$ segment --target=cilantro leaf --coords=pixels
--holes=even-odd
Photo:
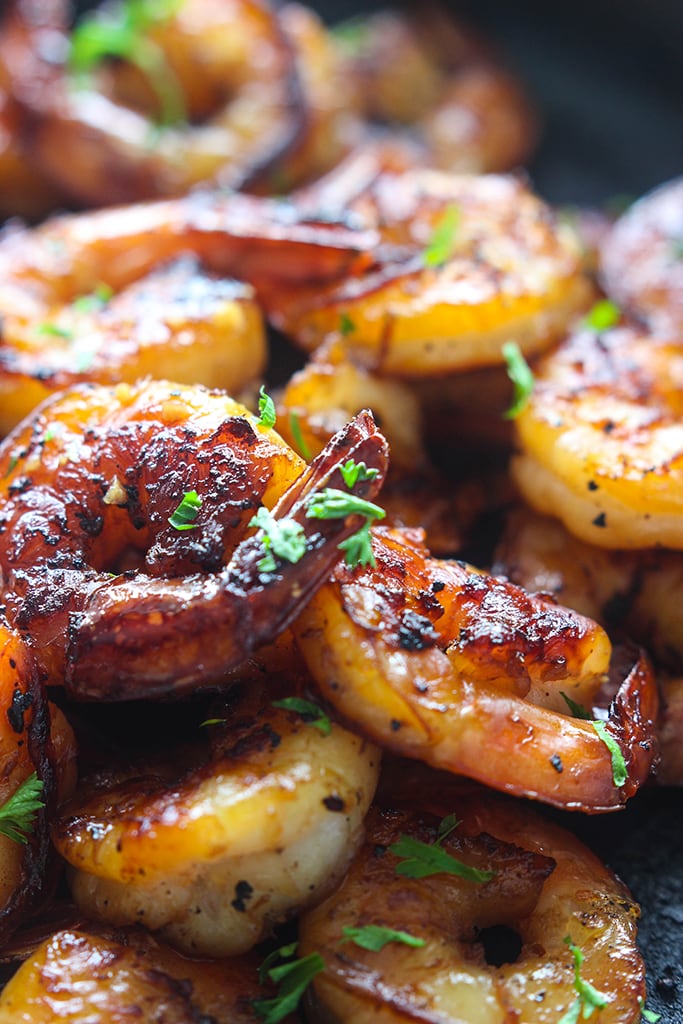
[[[583,720],[591,720],[591,715],[584,706],[572,700],[567,694],[560,690],[560,694],[574,717]]]
[[[313,494],[309,500],[306,514],[308,518],[329,519],[343,518],[352,514],[360,514],[369,519],[383,519],[386,515],[382,508],[366,500],[335,488],[326,488]]]
[[[202,499],[194,489],[184,494],[180,503],[168,519],[169,524],[178,531],[183,531],[197,528],[197,524],[193,522],[196,518],[203,503]]]
[[[452,874],[477,883],[487,882],[495,876],[495,872],[472,867],[455,858],[442,848],[441,843],[457,824],[452,824],[452,815],[445,819],[449,823],[444,830],[443,821],[440,828],[439,835],[435,843],[429,844],[405,834],[401,834],[398,841],[389,847],[390,852],[403,859],[396,867],[397,874],[407,877],[417,879],[441,873]]]
[[[262,544],[265,550],[265,555],[257,564],[260,571],[266,573],[274,572],[277,566],[275,556],[294,564],[302,558],[306,550],[306,537],[302,526],[293,519],[275,519],[270,511],[262,506],[250,521],[249,525],[263,530]]]
[[[628,771],[622,751],[619,745],[615,739],[608,731],[604,722],[598,721],[592,721],[591,724],[598,735],[609,751],[611,756],[612,764],[613,781],[615,786],[619,788],[624,786],[628,778]]]
[[[35,772],[25,780],[0,808],[0,833],[15,842],[26,845],[29,835],[33,830],[37,813],[45,806],[41,798],[43,791],[44,785]]]
[[[572,942],[570,936],[566,936],[564,941],[572,954],[574,961],[574,986],[578,997],[561,1019],[557,1024],[576,1024],[581,1012],[584,1019],[588,1019],[596,1009],[602,1009],[608,1005],[609,999],[588,982],[582,979],[580,971],[584,960],[584,956],[580,949]]]
[[[61,338],[65,340],[71,340],[75,337],[73,329],[63,327],[53,322],[44,322],[38,325],[37,330],[39,334],[44,335]]]
[[[299,713],[305,722],[318,730],[324,735],[329,735],[332,728],[332,724],[329,718],[318,705],[303,698],[293,696],[272,702],[273,707],[287,710]]]
[[[404,944],[411,947],[418,948],[425,945],[425,940],[403,931],[390,929],[386,927],[371,924],[360,927],[343,927],[343,942],[352,941],[361,948],[374,952],[381,951],[387,944],[394,943]]]
[[[660,1014],[645,1008],[644,1001],[641,995],[638,999],[642,1019],[644,1019],[649,1024],[656,1024],[661,1018]]]
[[[375,468],[369,469],[364,462],[357,463],[351,457],[340,469],[344,482],[351,491],[358,481],[362,481],[374,479],[378,474],[379,471]]]
[[[507,419],[515,419],[527,405],[532,393],[534,385],[533,373],[522,353],[518,344],[513,341],[507,341],[502,348],[502,354],[506,363],[508,376],[513,384],[514,390],[513,403],[504,414]]]
[[[606,330],[616,325],[619,321],[621,317],[621,311],[615,303],[608,299],[603,299],[595,303],[584,319],[584,325],[598,332]]]
[[[91,313],[99,311],[109,302],[113,295],[113,291],[110,286],[103,283],[99,283],[92,292],[78,297],[72,302],[72,309],[80,313]]]
[[[275,405],[271,397],[267,394],[263,385],[262,385],[259,392],[260,397],[258,402],[259,416],[258,425],[270,428],[274,427],[276,420],[276,412]]]
[[[339,320],[339,330],[342,336],[345,337],[352,333],[356,330],[356,325],[346,312],[341,312]]]
[[[299,417],[296,411],[292,410],[289,415],[289,421],[291,433],[295,444],[301,455],[306,461],[310,461],[312,456],[310,450],[307,445],[302,433]]]
[[[369,566],[373,568],[376,566],[376,561],[372,548],[372,539],[370,531],[370,520],[367,521],[354,533],[338,544],[338,548],[344,553],[345,564],[352,568],[359,566]]]
[[[460,208],[455,204],[451,204],[443,213],[436,223],[423,255],[424,265],[430,267],[439,267],[448,261],[452,255],[460,222]]]
[[[267,969],[266,974],[269,979],[280,986],[278,995],[273,998],[255,1001],[252,1005],[257,1015],[263,1020],[263,1024],[276,1024],[296,1009],[306,989],[315,976],[325,969],[325,963],[319,953],[312,953],[305,957]]]

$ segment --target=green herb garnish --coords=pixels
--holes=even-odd
[[[43,791],[44,785],[35,772],[27,778],[0,808],[0,833],[15,842],[23,845],[27,844],[29,836],[33,830],[36,816],[45,805],[41,798]]]
[[[460,222],[460,208],[452,203],[443,213],[436,223],[423,255],[424,264],[429,267],[439,267],[446,263],[452,255]]]
[[[288,697],[271,703],[273,707],[288,710],[300,714],[304,721],[308,724],[317,729],[324,735],[331,734],[332,724],[329,718],[318,705],[305,699],[297,697]]]
[[[572,954],[574,961],[574,987],[577,993],[577,999],[557,1024],[577,1024],[580,1014],[585,1019],[589,1018],[596,1009],[600,1010],[607,1006],[609,1000],[588,982],[581,978],[580,970],[584,960],[584,956],[580,949],[572,943],[571,939],[568,935],[564,940]]]
[[[261,507],[249,522],[249,526],[257,527],[263,531],[262,543],[266,553],[257,565],[260,571],[266,573],[274,572],[277,566],[275,556],[294,564],[302,558],[306,550],[306,539],[303,527],[293,519],[286,518],[281,520],[275,519],[267,508]]]
[[[260,396],[258,402],[259,418],[258,425],[270,428],[274,427],[276,420],[276,412],[275,405],[272,398],[267,394],[263,385],[262,385],[259,392]]]
[[[325,969],[324,959],[317,953],[312,953],[305,957],[275,966],[269,966],[272,962],[292,954],[296,949],[297,944],[293,943],[270,955],[263,964],[259,973],[260,980],[267,978],[279,986],[278,995],[270,999],[258,1000],[252,1004],[255,1012],[263,1020],[264,1024],[276,1024],[295,1010],[308,986],[315,976]]]
[[[346,312],[341,312],[339,320],[339,330],[342,336],[345,337],[356,330],[356,326],[354,322]]]
[[[508,377],[513,384],[514,392],[512,404],[504,414],[507,419],[515,419],[527,405],[531,396],[534,385],[533,373],[522,353],[518,344],[513,341],[507,341],[502,348],[502,354],[506,364]]]
[[[343,942],[352,941],[361,948],[375,952],[380,951],[387,945],[391,943],[398,943],[417,948],[425,945],[425,940],[414,936],[406,932],[372,924],[361,927],[343,927]]]
[[[180,503],[168,519],[169,524],[177,530],[182,531],[193,529],[198,526],[194,522],[203,503],[202,499],[194,489],[184,494]]]
[[[584,706],[574,701],[565,692],[560,691],[561,696],[567,705],[570,711],[575,718],[586,720],[591,720],[591,714],[586,710]]]
[[[598,332],[606,330],[616,325],[619,321],[621,317],[621,311],[615,303],[608,299],[604,299],[597,302],[586,315],[583,322],[589,328]]]
[[[354,534],[339,543],[338,547],[344,554],[345,564],[352,568],[359,566],[369,566],[373,568],[376,566],[376,561],[372,548],[372,539],[370,531],[370,519],[366,521]]]
[[[628,778],[628,772],[626,764],[621,748],[615,739],[608,731],[604,723],[600,721],[592,721],[591,724],[594,729],[601,740],[605,744],[611,755],[613,780],[615,786],[620,788],[624,786]]]
[[[111,299],[113,295],[113,291],[111,287],[104,283],[98,283],[92,292],[78,297],[72,302],[72,309],[80,313],[91,313],[96,312],[103,308]]]
[[[340,467],[340,472],[347,487],[352,490],[358,481],[373,480],[378,474],[378,469],[374,468],[369,469],[364,462],[356,463],[353,459],[349,459],[344,465]]]
[[[344,518],[349,515],[358,514],[370,519],[384,519],[385,511],[380,507],[362,498],[334,488],[325,488],[322,490],[314,493],[308,501],[306,516],[310,518],[327,519],[333,519]]]
[[[37,330],[39,334],[46,335],[54,337],[58,337],[65,340],[71,340],[75,337],[73,329],[63,327],[53,322],[44,322],[38,325]]]
[[[293,409],[289,415],[289,421],[291,433],[295,444],[301,455],[306,461],[310,461],[312,456],[303,436],[298,414]]]
[[[401,835],[398,841],[389,847],[389,851],[404,859],[396,867],[397,874],[407,877],[417,879],[441,873],[452,874],[477,883],[486,883],[496,875],[494,871],[477,869],[465,864],[445,851],[441,846],[444,841],[457,826],[458,822],[454,815],[448,815],[440,824],[437,833],[437,838],[432,845],[404,834]]]
[[[660,1014],[650,1010],[645,1007],[643,998],[638,996],[638,1001],[642,1018],[649,1024],[656,1024],[661,1018]]]

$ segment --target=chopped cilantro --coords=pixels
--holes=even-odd
[[[271,573],[275,571],[277,566],[275,556],[294,564],[302,558],[306,550],[306,537],[302,526],[293,519],[276,520],[267,508],[261,507],[256,514],[250,521],[249,525],[261,529],[263,533],[262,543],[265,550],[265,555],[257,564],[260,571],[266,573]]]
[[[597,302],[586,315],[584,319],[585,326],[597,332],[606,330],[616,325],[619,321],[621,317],[621,312],[618,306],[609,299],[604,299]]]
[[[349,459],[340,469],[344,482],[351,491],[357,482],[374,479],[378,474],[379,471],[375,468],[368,469],[365,462],[356,463],[353,459]]]
[[[180,503],[168,519],[169,524],[177,530],[182,531],[193,529],[198,526],[194,522],[203,503],[202,499],[195,490],[193,490],[185,493]]]
[[[588,982],[581,978],[580,970],[584,960],[584,956],[580,949],[572,943],[571,939],[568,935],[564,940],[572,954],[574,961],[574,987],[577,993],[577,997],[567,1012],[563,1015],[558,1024],[577,1024],[580,1014],[585,1019],[589,1018],[596,1009],[602,1009],[608,1005],[609,1000]]]
[[[455,204],[451,204],[443,213],[436,223],[423,255],[424,264],[429,267],[440,267],[449,260],[453,253],[460,221],[460,208]]]
[[[515,419],[527,405],[532,393],[534,385],[533,373],[525,359],[518,344],[513,341],[507,341],[502,348],[502,354],[506,364],[508,376],[513,384],[514,390],[513,403],[504,414],[507,419]]]
[[[306,461],[310,461],[312,456],[310,450],[307,445],[302,433],[299,417],[295,410],[291,410],[289,416],[290,430],[295,444],[301,455]]]
[[[360,927],[343,927],[343,942],[352,941],[361,948],[375,952],[381,951],[387,944],[394,943],[404,944],[411,947],[418,948],[425,945],[425,940],[403,931],[390,929],[386,927],[371,924]]]
[[[592,721],[591,724],[597,734],[609,751],[611,756],[612,764],[613,781],[615,786],[619,788],[623,787],[628,779],[628,771],[622,751],[619,745],[615,739],[608,731],[604,723],[600,721]]]
[[[329,718],[318,705],[305,699],[293,696],[272,702],[272,707],[288,710],[300,714],[304,721],[320,731],[324,735],[329,735],[332,728],[332,724]]]
[[[270,428],[274,427],[276,420],[276,412],[275,405],[271,397],[267,394],[263,385],[262,385],[259,392],[260,397],[258,402],[259,416],[258,425]]]
[[[40,798],[43,792],[44,785],[35,772],[25,780],[0,808],[0,833],[17,843],[25,845],[34,827],[36,815],[45,804]]]
[[[296,1009],[306,989],[315,976],[324,970],[325,964],[319,953],[312,953],[305,957],[275,966],[266,965],[270,959],[271,963],[282,957],[292,955],[296,948],[296,942],[272,954],[264,963],[259,974],[260,979],[266,977],[279,986],[278,994],[273,998],[258,1000],[253,1003],[253,1008],[264,1024],[277,1024]]]

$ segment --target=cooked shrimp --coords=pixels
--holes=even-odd
[[[366,844],[355,859],[342,886],[329,900],[303,917],[301,924],[301,953],[319,952],[326,967],[312,982],[313,1006],[327,1018],[361,1024],[368,1022],[430,1021],[434,1024],[508,1024],[514,1020],[528,1024],[557,1022],[578,1003],[577,1021],[587,1004],[579,997],[570,940],[583,958],[579,977],[593,986],[605,1002],[597,1016],[603,1024],[636,1024],[645,994],[645,968],[636,944],[637,909],[627,889],[571,834],[539,817],[523,804],[461,788],[435,773],[416,787],[404,778],[394,791],[399,798],[369,815]],[[494,873],[488,880],[474,881],[443,871],[422,877],[397,873],[401,861],[392,848],[403,837],[433,847],[437,840],[442,850],[469,867]],[[344,930],[371,926],[401,932],[423,944],[415,947],[394,940],[377,952],[364,950]],[[453,813],[460,822],[447,838],[438,841],[439,818]],[[503,949],[492,949],[495,933],[507,940]]]
[[[602,245],[601,254],[602,277],[607,291],[624,309],[647,325],[653,332],[678,333],[683,326],[683,179],[677,179],[659,187],[632,206],[618,221]]]
[[[12,230],[0,239],[0,312],[3,321],[0,348],[0,432],[5,432],[51,391],[79,380],[133,380],[144,373],[238,391],[261,373],[266,355],[261,317],[250,287],[216,279],[187,261],[163,271],[157,268],[188,252],[221,275],[274,275],[316,277],[341,274],[376,241],[375,233],[302,221],[292,206],[260,200],[213,195],[55,218],[36,229]]]
[[[30,637],[53,683],[64,681],[77,695],[123,700],[211,682],[285,627],[340,555],[336,545],[361,524],[360,516],[317,521],[306,516],[307,501],[321,486],[344,487],[339,466],[352,457],[379,471],[373,479],[358,483],[355,494],[372,497],[381,485],[386,469],[386,444],[368,414],[361,415],[338,434],[310,468],[278,437],[225,394],[160,382],[142,382],[134,386],[76,388],[43,404],[33,418],[24,422],[0,447],[2,490],[0,561],[8,618]],[[251,519],[261,502],[270,509],[279,499],[274,518],[300,523],[305,550],[298,562],[278,562],[272,573],[258,567],[264,556],[263,532],[244,539]],[[168,521],[185,495],[194,491],[198,497],[195,529],[177,531]]]
[[[52,832],[58,850],[71,866],[71,889],[79,907],[88,915],[114,924],[143,923],[189,954],[220,956],[246,951],[270,933],[273,926],[302,907],[318,902],[339,881],[362,838],[362,822],[375,790],[380,765],[375,747],[333,723],[321,732],[298,713],[276,706],[284,698],[293,697],[294,689],[282,676],[262,678],[267,668],[251,667],[226,707],[217,707],[218,723],[210,725],[214,749],[208,761],[180,777],[142,776],[99,788],[89,797],[74,800]]]
[[[251,1003],[263,993],[258,984],[256,958],[245,956],[217,962],[194,961],[180,956],[140,930],[102,932],[91,927],[62,930],[43,943],[20,968],[0,994],[0,1023],[5,1024],[46,1024],[93,1021],[103,1024],[120,1024],[131,1019],[168,1024],[186,1024],[203,1021],[215,1024],[255,1024]]]
[[[538,511],[561,519],[571,533],[592,545],[613,548],[683,547],[683,427],[681,423],[683,368],[683,347],[675,340],[667,341],[650,336],[631,326],[621,326],[600,332],[584,326],[535,366],[535,385],[529,403],[515,420],[518,453],[512,462],[512,473],[524,498]]]
[[[589,303],[593,288],[582,272],[580,251],[574,231],[559,223],[549,208],[514,178],[453,176],[434,171],[409,170],[401,174],[385,173],[369,183],[361,179],[357,196],[344,195],[352,209],[378,228],[385,242],[402,245],[409,255],[400,262],[389,260],[340,284],[273,290],[265,299],[274,322],[307,350],[315,349],[329,334],[341,332],[348,355],[363,366],[382,373],[413,377],[439,377],[442,373],[503,363],[501,348],[512,337],[528,355],[548,347],[564,333],[572,317]],[[433,238],[446,228],[447,237],[437,253]]]
[[[44,897],[52,879],[48,822],[58,799],[70,795],[75,781],[75,747],[73,733],[63,715],[47,701],[35,658],[28,647],[3,619],[0,623],[0,698],[2,706],[0,717],[0,806],[4,806],[34,772],[42,782],[39,798],[44,807],[18,825],[14,839],[4,831],[0,835],[0,938],[4,943],[8,936]]]
[[[568,717],[563,691],[577,703],[592,709],[609,667],[611,648],[605,632],[596,624],[540,596],[531,596],[503,579],[487,576],[460,563],[432,559],[417,536],[375,529],[372,545],[377,567],[351,572],[340,565],[304,610],[293,628],[311,671],[326,698],[351,722],[389,749],[478,780],[495,788],[562,806],[592,812],[620,807],[647,777],[655,757],[654,722],[657,712],[656,685],[642,654],[623,681],[609,711],[605,728],[623,752],[629,778],[616,786],[610,751],[589,722]]]
[[[186,0],[177,5],[151,17],[138,35],[148,53],[153,52],[158,69],[142,79],[137,68],[112,73],[106,66],[93,78],[70,73],[57,61],[48,62],[42,52],[28,51],[25,58],[48,83],[26,101],[32,126],[30,142],[35,159],[48,177],[74,202],[94,206],[181,194],[199,183],[211,181],[239,189],[256,180],[296,139],[302,123],[299,86],[292,54],[275,12],[257,0]],[[112,33],[124,17],[122,4],[89,18]],[[174,102],[159,110],[159,91]],[[78,69],[79,46],[71,50],[71,60]],[[133,96],[137,109],[127,105]]]
[[[520,508],[510,517],[497,551],[495,571],[504,573],[516,584],[530,591],[541,591],[551,594],[564,604],[600,622],[610,630],[644,645],[657,660],[675,671],[683,671],[683,554],[660,547],[639,551],[601,549],[574,538],[557,520]]]

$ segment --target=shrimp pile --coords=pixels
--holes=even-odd
[[[0,1022],[161,1020],[221,1024],[291,1021],[573,1024],[594,1014],[598,1024],[638,1024],[647,993],[634,898],[605,864],[546,812],[618,813],[652,778],[683,783],[683,647],[676,595],[681,587],[679,406],[681,282],[671,243],[683,241],[680,182],[661,188],[612,225],[603,218],[589,257],[575,230],[513,170],[530,155],[538,124],[524,90],[477,34],[432,10],[417,22],[385,11],[331,29],[305,7],[254,0],[117,0],[74,21],[62,0],[14,0],[0,24],[0,118],[14,119],[9,148],[14,170],[0,160],[2,211],[42,223],[7,222],[0,239],[0,955],[9,968],[0,999]]]

